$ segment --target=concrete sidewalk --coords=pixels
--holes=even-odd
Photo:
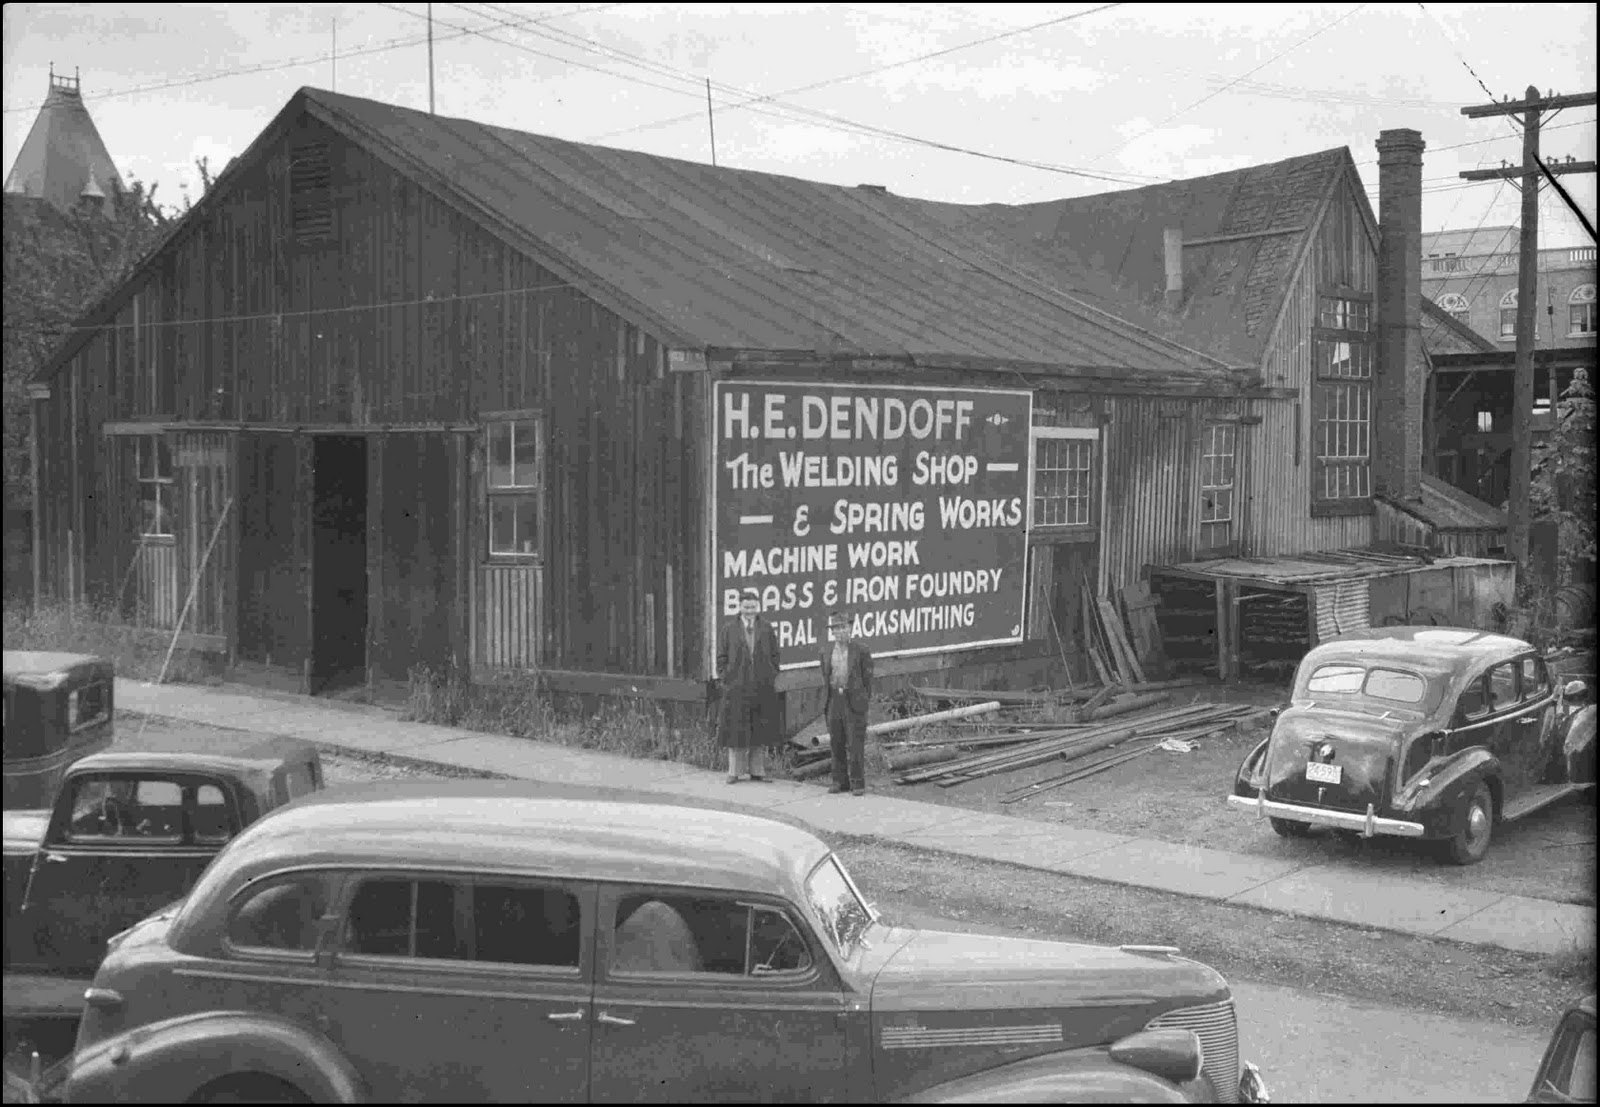
[[[383,710],[289,696],[261,696],[182,685],[152,686],[119,678],[115,703],[123,710],[207,725],[298,737],[328,746],[540,781],[618,787],[740,803],[800,818],[819,830],[874,837],[926,849],[1377,929],[1548,955],[1595,941],[1595,908],[1427,883],[1400,877],[1254,857],[943,806],[872,793],[864,797],[830,795],[816,785],[785,781],[728,787],[721,774],[671,762],[648,761],[427,724],[401,722]]]

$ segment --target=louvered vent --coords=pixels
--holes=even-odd
[[[327,142],[294,147],[290,154],[289,182],[292,235],[297,244],[329,243],[334,238],[331,187],[331,168],[330,149]]]

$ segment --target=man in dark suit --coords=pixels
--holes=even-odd
[[[857,795],[865,794],[864,741],[873,675],[873,659],[871,653],[852,639],[851,619],[846,612],[834,611],[829,615],[829,644],[822,649],[821,665],[826,695],[825,713],[830,735],[833,781],[830,793],[842,793],[848,790]]]
[[[740,614],[726,622],[719,633],[716,667],[721,689],[718,732],[720,744],[728,750],[728,783],[735,783],[747,773],[752,781],[765,781],[765,754],[768,746],[777,745],[780,722],[775,682],[779,667],[779,652],[772,626],[760,617],[760,602],[756,591],[748,590],[742,598]]]

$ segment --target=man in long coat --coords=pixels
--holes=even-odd
[[[722,692],[718,728],[720,744],[728,750],[728,783],[735,783],[746,774],[753,781],[765,781],[765,750],[779,741],[780,719],[775,681],[779,668],[779,653],[773,628],[759,616],[760,602],[753,590],[743,595],[740,614],[725,623],[719,635],[716,665]]]
[[[829,616],[830,641],[821,648],[821,669],[826,696],[825,713],[830,736],[833,782],[830,793],[842,793],[848,790],[857,796],[865,793],[864,743],[873,677],[873,659],[871,653],[852,638],[850,617],[846,612],[836,611]]]

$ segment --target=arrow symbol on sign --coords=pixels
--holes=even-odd
[[[997,427],[1001,426],[1009,422],[1009,418],[997,412],[988,417],[985,421]]]

